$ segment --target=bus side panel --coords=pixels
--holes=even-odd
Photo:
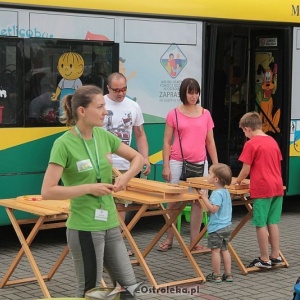
[[[162,177],[162,154],[163,140],[165,125],[165,123],[162,124],[144,124],[144,127],[148,142],[149,146],[149,153],[154,154],[152,159],[152,155],[150,155],[151,171],[147,179],[159,181],[165,181]],[[133,146],[136,150],[136,142],[134,137],[133,135],[132,148]]]
[[[9,148],[1,151],[0,163],[1,167],[1,176],[10,176],[16,173],[39,173],[44,172],[47,166],[50,153],[53,143],[56,138],[62,134],[59,133],[32,141],[26,142],[14,147]],[[3,198],[2,193],[0,190],[0,198]]]
[[[299,179],[300,161],[300,157],[290,157],[290,161],[289,178],[289,183],[287,195],[290,196],[295,195],[299,195]]]
[[[1,196],[1,198],[13,198],[20,195],[33,194],[40,194],[41,190],[41,186],[44,174],[23,174],[25,175],[1,176],[0,175]],[[5,225],[9,225],[10,221],[4,208],[0,206],[0,226]],[[15,215],[17,219],[33,218],[37,217],[28,213],[23,212],[19,211],[15,211]]]
[[[0,188],[1,186],[0,195],[0,199],[14,198],[21,195],[33,195],[41,193],[41,187],[45,170],[47,166],[52,145],[54,141],[61,133],[50,136],[26,143],[0,151],[1,155],[0,166],[1,164]],[[4,208],[0,206],[0,226],[10,224],[10,221]],[[32,218],[37,216],[18,211],[15,213],[17,219]]]
[[[135,100],[140,106],[145,117],[145,123],[163,123],[168,112],[181,103],[179,97],[179,88],[183,78],[190,77],[197,79],[201,83],[202,65],[202,22],[187,21],[143,19],[124,18],[123,21],[121,17],[116,19],[116,42],[120,43],[120,57],[119,66],[120,72],[125,72],[128,82],[128,96]],[[142,54],[137,57],[136,53]],[[151,148],[150,154],[153,153]]]
[[[149,159],[152,166],[148,179],[159,181],[165,181],[162,177],[162,154],[163,140],[165,125],[165,118],[168,112],[181,103],[179,96],[179,88],[181,83],[184,78],[191,77],[197,79],[201,84],[202,76],[202,42],[203,26],[202,22],[169,20],[164,19],[128,18],[116,17],[116,40],[120,45],[120,50],[119,71],[126,76],[128,83],[128,96],[138,103],[142,110],[145,122],[144,126],[148,141],[149,147]],[[142,54],[137,57],[137,53]]]
[[[299,195],[300,193],[299,177],[300,163],[300,100],[300,87],[299,83],[300,73],[300,28],[294,28],[293,39],[293,55],[292,86],[292,94],[291,113],[290,136],[290,157],[289,182],[287,195]]]

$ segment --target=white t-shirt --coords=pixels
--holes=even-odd
[[[144,120],[142,112],[140,106],[135,102],[127,97],[126,96],[122,102],[118,102],[111,100],[106,94],[104,97],[108,114],[105,118],[103,126],[105,129],[117,136],[122,140],[122,142],[129,146],[131,145],[132,137],[133,126],[139,126],[143,124]],[[126,160],[114,154],[112,155],[113,165],[119,170],[128,170],[130,163]]]

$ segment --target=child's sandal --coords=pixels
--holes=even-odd
[[[206,276],[206,280],[209,282],[221,283],[222,281],[222,279],[221,274],[216,274],[212,273]]]
[[[222,277],[222,280],[228,282],[233,282],[233,275],[230,273],[224,273]]]

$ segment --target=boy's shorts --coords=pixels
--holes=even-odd
[[[280,220],[282,211],[283,196],[273,196],[275,197],[267,198],[260,198],[254,199],[253,208],[253,212],[252,225],[256,226],[257,227],[263,227],[268,225],[277,224],[281,221]]]
[[[222,252],[223,251],[228,250],[228,245],[230,236],[232,231],[230,226],[228,226],[219,230],[208,234],[208,248],[212,249],[216,249],[220,248]]]

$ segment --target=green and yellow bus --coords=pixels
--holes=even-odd
[[[62,1],[12,0],[0,2],[0,199],[29,194],[39,194],[52,143],[66,128],[59,123],[59,103],[63,94],[70,93],[78,86],[84,84],[97,84],[106,91],[107,77],[112,72],[120,70],[128,79],[128,96],[139,103],[144,114],[146,131],[150,149],[150,159],[153,165],[149,179],[161,180],[161,153],[166,113],[179,104],[178,89],[182,80],[187,77],[195,77],[201,84],[201,104],[211,111],[215,124],[214,132],[220,161],[229,164],[235,175],[241,167],[237,159],[246,140],[238,126],[239,119],[246,111],[257,110],[262,118],[264,131],[274,137],[279,144],[283,155],[283,174],[287,197],[300,194],[299,176],[300,166],[300,2],[278,0],[268,1],[202,0],[142,1],[136,0],[118,1],[90,0],[82,1],[70,0]],[[63,63],[79,72],[72,75],[61,72]],[[10,224],[4,210],[0,210],[0,225]],[[125,124],[120,124],[120,135],[125,134],[122,130]],[[26,217],[20,213],[19,218]]]

